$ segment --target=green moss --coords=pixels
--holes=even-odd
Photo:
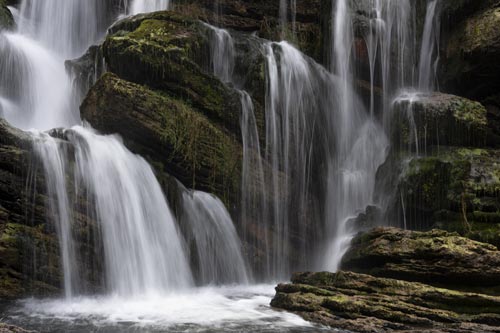
[[[14,29],[15,25],[15,23],[12,14],[9,9],[8,9],[4,0],[0,0],[0,31],[5,29],[6,30],[10,30]]]

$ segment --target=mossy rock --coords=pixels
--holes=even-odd
[[[437,227],[448,230],[458,231],[463,235],[470,235],[474,239],[492,243],[496,245],[497,236],[492,236],[487,232],[478,232],[482,230],[496,230],[499,222],[500,202],[500,151],[494,149],[439,147],[433,147],[427,152],[429,157],[415,157],[408,160],[401,159],[395,164],[400,163],[400,170],[389,165],[384,166],[377,177],[381,188],[383,177],[390,173],[388,177],[392,179],[385,184],[386,189],[380,192],[394,191],[396,195],[386,196],[389,200],[386,218],[391,221],[397,221],[408,228],[416,230],[425,230],[433,227]],[[489,225],[485,229],[482,225]]]
[[[161,92],[152,91],[146,87],[122,80],[113,74],[107,72],[90,91],[83,103],[81,109],[82,116],[97,129],[105,133],[117,133],[123,136],[126,144],[131,150],[144,156],[151,161],[156,161],[154,165],[159,173],[166,172],[176,177],[186,186],[216,194],[227,204],[235,204],[239,195],[239,185],[241,178],[242,148],[235,136],[205,116],[200,110],[178,98]]]
[[[240,130],[239,122],[241,107],[240,95],[234,90],[229,88],[204,69],[208,67],[206,55],[209,54],[209,28],[200,21],[194,20],[173,12],[159,12],[151,14],[140,15],[120,21],[113,26],[102,47],[108,70],[129,81],[147,85],[152,88],[166,92],[191,104],[213,121],[223,126],[239,136]]]
[[[397,99],[392,110],[391,136],[397,150],[407,150],[424,154],[429,147],[434,145],[453,146],[476,146],[481,147],[485,145],[488,126],[486,109],[482,104],[457,96],[439,93],[404,95]]]
[[[500,298],[496,297],[433,287],[425,284],[377,277],[345,271],[335,273],[326,272],[312,273],[297,273],[293,275],[291,284],[279,284],[276,289],[276,295],[270,304],[274,307],[294,312],[309,320],[338,329],[344,329],[355,332],[369,332],[414,331],[423,329],[430,332],[460,332],[467,328],[473,331],[497,331],[500,324]]]
[[[381,277],[387,277],[410,281],[415,281],[465,290],[475,290],[479,287],[491,287],[488,292],[494,294],[498,294],[498,281],[500,281],[500,253],[496,247],[492,245],[478,242],[462,237],[456,233],[449,233],[445,231],[437,230],[426,232],[407,231],[393,228],[378,228],[354,238],[350,248],[342,260],[342,268]]]

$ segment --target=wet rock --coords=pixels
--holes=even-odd
[[[477,290],[481,287],[483,292],[498,294],[500,290],[496,290],[500,276],[500,253],[495,246],[474,241],[446,231],[434,230],[427,232],[407,231],[394,228],[377,228],[369,232],[359,235],[353,239],[351,246],[341,262],[342,269],[369,274],[374,276],[421,282],[463,290]]]
[[[387,213],[383,220],[415,230],[427,230],[435,228],[458,232],[462,235],[480,241],[500,246],[500,165],[498,161],[500,157],[500,152],[495,149],[477,149],[442,147],[435,147],[427,152],[427,156],[417,157],[395,161],[390,160],[382,166],[377,174],[378,202],[385,201],[384,207],[387,207]]]
[[[12,14],[8,8],[7,7],[8,3],[4,0],[0,0],[0,31],[3,30],[10,30],[14,28],[15,27],[15,23]]]
[[[420,332],[424,330],[428,332],[500,332],[500,298],[478,294],[436,288],[424,284],[377,277],[349,272],[334,273],[322,272],[320,273],[297,273],[293,275],[291,284],[279,284],[276,289],[276,295],[270,304],[274,307],[294,312],[309,320],[336,328],[357,332]]]
[[[241,178],[241,169],[242,148],[235,136],[217,124],[210,121],[201,110],[177,97],[154,91],[142,86],[122,80],[110,73],[106,73],[91,90],[82,104],[81,115],[97,129],[105,133],[118,133],[124,137],[126,145],[133,151],[149,159],[160,172],[165,172],[177,178],[186,186],[216,194],[227,203],[236,201],[239,196],[239,185]]]
[[[174,3],[173,10],[194,18],[200,19],[213,25],[244,32],[254,32],[260,37],[271,40],[278,41],[285,39],[290,41],[299,47],[302,51],[320,62],[325,63],[327,59],[325,51],[327,47],[330,25],[331,1],[317,0],[296,0],[296,9],[294,14],[289,4],[287,10],[287,23],[284,27],[281,22],[280,5],[279,1],[224,0],[218,1],[216,5],[210,0],[185,0]],[[292,16],[295,16],[295,25],[292,21]]]
[[[399,97],[394,103],[391,128],[392,132],[392,138],[396,148],[403,150],[417,151],[422,154],[427,147],[434,145],[453,146],[485,146],[487,127],[486,109],[479,103],[457,96],[439,93],[425,94],[418,94],[410,93]]]
[[[4,323],[1,323],[0,321],[0,333],[36,333],[36,331],[26,330],[22,328],[17,326]]]

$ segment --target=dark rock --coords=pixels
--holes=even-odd
[[[454,21],[450,34],[445,46],[446,50],[442,62],[442,82],[446,88],[461,95],[480,100],[498,92],[500,88],[500,67],[497,61],[500,55],[500,3],[496,1],[467,1],[477,3],[470,8],[473,9],[479,7],[479,11],[468,10],[463,22],[459,24]]]
[[[462,237],[455,233],[449,233],[445,231],[434,230],[427,232],[406,231],[393,228],[378,228],[354,238],[350,248],[342,260],[342,269],[355,271],[381,277],[394,278],[409,281],[415,281],[464,290],[476,290],[481,287],[484,292],[498,294],[500,290],[495,290],[500,280],[500,253],[495,246],[478,242]]]

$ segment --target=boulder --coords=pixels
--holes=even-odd
[[[211,122],[199,109],[174,96],[170,96],[165,93],[153,91],[143,86],[122,80],[112,73],[106,73],[90,91],[81,107],[81,115],[102,133],[117,133],[122,135],[128,148],[148,159],[160,174],[165,172],[177,178],[188,187],[216,194],[226,203],[234,204],[239,196],[239,185],[241,178],[242,148],[235,136],[216,123]]]
[[[297,273],[293,275],[291,284],[279,284],[276,289],[276,294],[271,303],[273,307],[287,310],[298,314],[307,320],[338,329],[343,329],[353,332],[422,332],[496,332],[500,332],[500,297],[442,289],[415,282],[409,282],[342,271],[337,273],[322,272],[318,273]]]
[[[107,69],[125,80],[146,85],[154,89],[165,91],[193,105],[214,122],[223,126],[240,137],[240,128],[239,122],[241,106],[240,94],[222,83],[205,69],[209,66],[207,55],[210,51],[209,37],[209,28],[198,20],[191,19],[174,12],[158,12],[152,14],[140,15],[120,21],[110,28],[110,32],[102,47]]]
[[[342,259],[341,269],[368,274],[379,277],[392,278],[409,281],[414,281],[463,290],[480,290],[493,294],[499,294],[500,268],[500,253],[495,246],[474,241],[446,231],[434,230],[427,232],[407,231],[394,228],[376,228],[369,232],[359,235],[352,240],[351,247]]]
[[[394,103],[391,127],[392,137],[396,149],[415,151],[422,153],[429,147],[433,145],[466,146],[484,146],[486,141],[487,125],[486,110],[484,106],[479,103],[457,96],[439,93],[424,94],[416,93],[408,93],[397,98]]]

